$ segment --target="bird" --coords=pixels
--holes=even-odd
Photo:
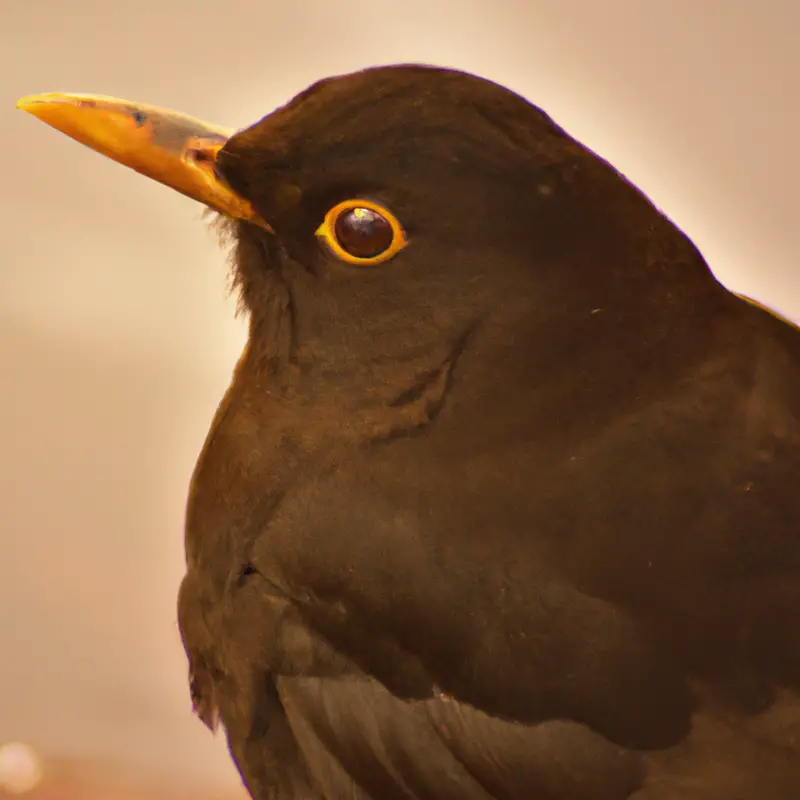
[[[248,340],[213,419],[189,484],[185,532],[186,566],[176,604],[194,710],[210,729],[221,728],[244,785],[254,800],[796,800],[800,795],[800,339],[797,326],[763,304],[725,288],[688,236],[624,175],[520,94],[476,74],[425,64],[390,64],[321,79],[244,130],[229,130],[168,110],[103,96],[56,94],[25,96],[18,106],[89,147],[198,201],[209,209],[229,243],[233,284],[248,322]]]

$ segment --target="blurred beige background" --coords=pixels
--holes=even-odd
[[[800,121],[800,4],[795,0],[475,0],[378,2],[153,0],[125,3],[73,0],[0,0],[0,351],[2,447],[0,477],[0,742],[24,740],[44,752],[49,776],[102,769],[155,785],[236,795],[238,783],[220,735],[215,739],[191,716],[184,661],[175,622],[175,592],[182,573],[182,518],[188,479],[212,414],[243,343],[243,328],[226,293],[225,259],[194,203],[91,152],[12,107],[18,95],[58,90],[109,94],[180,109],[219,123],[244,127],[319,77],[378,63],[422,61],[467,68],[519,90],[633,179],[692,236],[721,280],[800,320],[798,200]]]

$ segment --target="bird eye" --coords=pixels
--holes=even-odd
[[[394,255],[407,244],[406,234],[396,217],[385,208],[373,202],[362,199],[355,199],[339,203],[328,211],[322,224],[315,233],[339,259],[347,263],[364,266],[376,265],[385,261]]]

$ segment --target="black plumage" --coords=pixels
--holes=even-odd
[[[544,113],[502,88],[462,73],[405,67],[373,70],[322,82],[227,143],[216,162],[221,175],[273,226],[275,234],[238,222],[234,266],[244,306],[251,315],[250,338],[195,472],[188,512],[188,572],[181,592],[181,621],[201,709],[218,710],[245,781],[255,797],[398,798],[781,798],[800,798],[800,641],[795,613],[800,599],[799,474],[800,338],[794,328],[723,289],[690,241],[617,172],[563,132]],[[341,264],[318,246],[313,234],[327,208],[352,196],[377,199],[403,221],[410,245],[385,264],[363,269]]]
[[[234,759],[253,798],[616,800],[796,800],[800,795],[800,492],[800,335],[795,327],[722,287],[690,240],[621,175],[523,99],[489,81],[447,70],[400,65],[322,81],[250,128],[232,136],[216,156],[215,173],[270,226],[232,221],[234,278],[250,320],[249,339],[195,469],[187,511],[187,573],[180,590],[179,615],[198,713],[207,724],[223,723]],[[353,198],[377,203],[400,221],[409,241],[391,259],[365,267],[342,262],[315,236],[329,208]]]

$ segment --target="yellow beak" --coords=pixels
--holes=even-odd
[[[102,96],[52,93],[23,97],[16,106],[79,142],[124,165],[228,216],[257,224],[269,230],[270,226],[257,214],[249,202],[232,191],[217,174],[214,167],[217,155],[234,131],[206,123],[178,112]]]

